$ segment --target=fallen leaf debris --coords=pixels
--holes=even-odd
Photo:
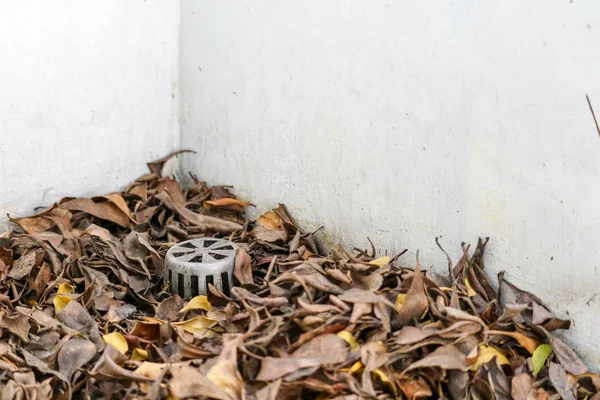
[[[350,251],[342,247],[325,251],[313,233],[301,229],[283,204],[252,222],[243,216],[250,203],[237,199],[226,186],[209,186],[192,175],[193,185],[184,189],[175,179],[162,176],[163,165],[173,154],[148,164],[151,172],[136,179],[123,192],[90,198],[65,198],[27,218],[10,218],[15,228],[0,238],[0,382],[2,399],[208,398],[225,400],[310,399],[510,399],[523,400],[570,399],[600,400],[600,375],[591,373],[571,348],[555,335],[555,331],[569,328],[570,322],[554,317],[538,298],[513,286],[500,274],[498,291],[487,281],[483,260],[487,240],[479,240],[474,250],[463,244],[462,257],[455,263],[448,257],[448,276],[436,276],[422,268],[417,257],[414,269],[401,265],[400,255],[377,257],[375,249]],[[185,300],[170,293],[162,275],[165,252],[179,241],[207,236],[228,238],[239,245],[235,266],[236,285],[228,295],[211,286],[208,295]]]

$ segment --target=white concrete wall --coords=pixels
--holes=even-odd
[[[99,2],[68,0],[0,0],[0,225],[6,225],[6,213],[16,216],[29,215],[36,206],[47,205],[65,195],[93,195],[115,190],[147,171],[145,162],[162,156],[179,146],[179,85],[178,81],[179,27],[179,3],[168,0],[106,0]]]
[[[185,156],[185,166],[215,184],[235,184],[237,194],[256,203],[259,213],[284,201],[304,225],[314,227],[324,224],[329,234],[351,244],[366,247],[368,235],[382,250],[421,249],[424,262],[445,269],[445,257],[435,246],[434,237],[439,235],[457,260],[460,240],[475,242],[478,234],[492,237],[487,258],[491,274],[506,269],[508,279],[541,297],[563,316],[567,311],[576,322],[568,338],[589,361],[600,365],[596,331],[600,318],[600,223],[600,141],[584,96],[588,93],[600,116],[600,3],[595,0],[511,0],[499,2],[413,1],[202,1],[182,0],[182,145],[199,151],[198,156]],[[403,260],[414,262],[411,254]]]

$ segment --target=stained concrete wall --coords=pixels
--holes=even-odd
[[[183,1],[181,53],[182,108],[182,146],[198,150],[198,156],[184,158],[184,166],[214,184],[233,184],[237,194],[254,202],[259,213],[283,201],[306,227],[325,225],[329,238],[338,238],[351,245],[367,247],[367,235],[382,249],[393,251],[409,248],[412,252],[403,259],[412,264],[415,250],[420,248],[423,262],[444,270],[445,259],[433,241],[437,235],[457,261],[462,239],[474,243],[478,235],[491,237],[487,259],[490,275],[506,269],[508,279],[541,297],[563,317],[568,313],[575,323],[567,338],[588,361],[600,366],[600,353],[595,332],[600,318],[600,246],[600,142],[585,97],[587,92],[600,115],[600,3],[594,0],[471,2],[440,1],[430,2],[368,0],[350,1]]]
[[[65,195],[94,195],[116,190],[146,171],[145,162],[162,156],[179,146],[179,94],[178,71],[179,37],[179,3],[168,0],[106,0],[99,2],[64,0],[28,0],[18,1],[0,0],[0,225],[6,225],[6,213],[16,216],[29,215],[36,206],[47,205]]]

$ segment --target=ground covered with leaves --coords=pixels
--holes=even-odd
[[[325,251],[312,232],[302,231],[283,205],[251,222],[242,213],[249,204],[234,197],[225,186],[208,186],[194,177],[193,186],[183,189],[177,181],[161,175],[167,157],[148,164],[151,172],[135,180],[122,192],[91,198],[66,198],[30,217],[11,219],[14,229],[0,238],[0,385],[3,399],[132,398],[208,398],[225,400],[258,399],[502,399],[533,400],[556,399],[600,399],[600,376],[589,372],[579,358],[553,331],[569,328],[569,322],[555,318],[536,296],[521,291],[499,276],[499,291],[493,289],[484,272],[485,241],[479,240],[474,250],[463,245],[463,256],[454,264],[448,256],[448,276],[436,276],[422,269],[417,258],[415,268],[405,267],[401,255],[376,257],[375,249],[351,250],[342,247]],[[163,277],[163,259],[168,249],[179,241],[208,236],[226,238],[239,244],[235,267],[236,286],[227,295],[210,286],[210,294],[186,300],[170,293]]]

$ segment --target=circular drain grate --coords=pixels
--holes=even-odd
[[[226,295],[230,295],[230,289],[233,284],[233,273],[236,251],[238,246],[232,242],[223,239],[203,238],[184,241],[170,248],[165,259],[165,277],[169,282],[172,293],[177,293],[183,298],[188,298],[208,293],[208,285],[211,284]]]

